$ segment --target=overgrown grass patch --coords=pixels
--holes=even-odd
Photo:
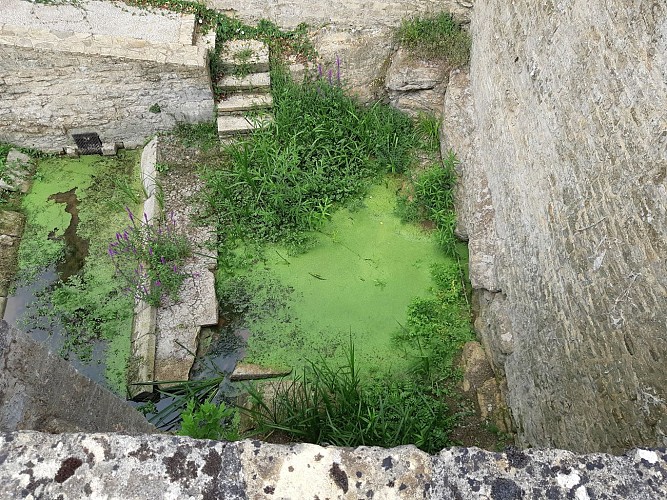
[[[453,66],[460,66],[468,63],[471,45],[471,38],[468,32],[458,23],[454,19],[450,13],[442,12],[436,15],[426,16],[419,16],[403,21],[397,33],[397,37],[403,47],[407,48],[412,54],[418,57],[444,60]]]
[[[205,173],[208,188],[207,200],[225,244],[229,246],[242,239],[298,243],[305,232],[319,229],[335,209],[355,198],[362,197],[370,183],[388,172],[402,173],[410,165],[417,140],[413,124],[408,117],[390,107],[379,104],[364,107],[347,95],[341,87],[322,79],[302,85],[293,84],[283,72],[273,71],[274,122],[253,134],[251,138],[234,143],[226,150],[229,160],[228,168],[208,169]]]

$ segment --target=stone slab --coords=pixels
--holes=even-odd
[[[227,92],[233,92],[244,91],[251,92],[270,91],[270,75],[267,71],[260,73],[255,73],[241,77],[233,75],[227,75],[217,80],[217,86],[220,91]]]
[[[20,237],[23,232],[23,227],[25,219],[24,215],[18,212],[13,211],[1,210],[0,213],[0,234],[7,235],[14,237]]]
[[[265,109],[272,108],[273,104],[273,99],[271,94],[264,94],[253,93],[249,94],[233,94],[229,95],[223,100],[218,101],[217,104],[218,114],[220,115],[244,112],[256,109]]]
[[[156,344],[156,319],[157,309],[142,301],[138,301],[135,307],[133,319],[131,338],[131,352],[128,370],[128,394],[130,399],[137,400],[147,400],[154,394],[155,368]]]
[[[158,139],[157,136],[150,140],[142,150],[140,166],[141,170],[141,177],[143,188],[146,194],[146,197],[149,198],[154,195],[156,189],[157,175],[156,165],[157,163],[157,151]]]
[[[265,367],[260,365],[248,363],[238,363],[229,377],[231,381],[258,380],[272,378],[283,377],[289,375],[292,371],[291,369],[287,370],[277,370]]]
[[[0,189],[8,191],[19,191],[24,194],[29,190],[30,184],[30,175],[34,165],[34,161],[27,155],[15,149],[11,149],[7,155],[5,162],[5,174],[0,179]]]
[[[27,334],[9,326],[6,322],[0,320],[0,433],[21,429],[31,429],[46,432],[155,432],[155,428],[145,420],[144,416],[114,394],[82,375],[66,361],[56,354],[49,352],[44,345],[35,341]],[[0,457],[5,449],[0,446]]]
[[[224,43],[221,49],[221,69],[226,74],[232,75],[242,71],[247,71],[251,73],[261,73],[269,71],[269,50],[266,44],[257,40],[232,40]]]
[[[220,138],[224,138],[251,133],[252,131],[265,125],[271,121],[272,117],[268,115],[264,117],[260,117],[255,121],[250,118],[239,116],[234,116],[227,115],[223,116],[219,116],[217,122],[218,134]]]

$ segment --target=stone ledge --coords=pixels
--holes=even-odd
[[[278,445],[249,440],[230,443],[163,435],[77,434],[45,434],[24,431],[0,434],[0,497],[17,498],[31,494],[37,498],[127,498],[142,499],[165,498],[360,498],[405,499],[424,498],[445,499],[454,498],[508,500],[518,498],[542,499],[559,498],[591,499],[595,498],[648,500],[667,497],[667,455],[665,450],[635,449],[622,456],[600,454],[578,455],[562,450],[507,450],[500,454],[473,448],[450,448],[433,457],[411,446],[386,449],[374,447],[342,448],[306,444]]]
[[[168,64],[206,68],[209,44],[201,37],[202,42],[197,45],[177,43],[160,43],[144,40],[113,36],[84,33],[66,32],[58,32],[41,29],[28,28],[3,24],[0,28],[0,46],[5,45],[44,50],[106,56],[122,59],[142,60]]]

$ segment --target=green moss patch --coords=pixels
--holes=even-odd
[[[78,159],[64,158],[47,158],[39,161],[32,189],[25,197],[22,204],[27,220],[19,256],[19,285],[39,280],[46,272],[65,261],[78,258],[69,254],[64,235],[72,219],[65,211],[65,204],[56,202],[53,195],[74,190],[77,200],[78,218],[77,236],[88,241],[88,252],[85,261],[73,264],[77,272],[46,287],[27,308],[22,326],[57,332],[62,336],[59,347],[63,356],[75,355],[85,362],[90,360],[94,347],[100,343],[105,345],[104,364],[107,383],[117,392],[124,393],[126,363],[129,354],[133,299],[123,294],[114,276],[114,267],[107,253],[108,245],[117,232],[128,225],[126,206],[135,211],[140,211],[141,192],[138,165],[140,152],[124,151],[116,157],[85,156]]]
[[[244,271],[223,281],[220,289],[221,303],[246,314],[246,325],[251,331],[245,360],[270,366],[299,368],[309,360],[316,360],[322,357],[342,362],[351,337],[355,346],[358,365],[369,373],[403,372],[412,362],[411,354],[396,343],[395,338],[405,325],[408,308],[415,297],[432,297],[431,269],[434,264],[446,264],[450,261],[439,249],[431,236],[415,225],[402,223],[394,213],[397,186],[390,180],[385,184],[372,187],[361,209],[340,209],[319,232],[313,234],[315,242],[307,252],[292,257],[284,247],[273,245],[264,248],[263,261],[248,265]]]

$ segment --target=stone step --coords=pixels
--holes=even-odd
[[[226,74],[244,74],[265,72],[269,71],[269,50],[266,44],[257,40],[232,40],[224,43],[221,48],[220,53],[220,68]]]
[[[282,370],[278,370],[251,363],[238,363],[230,376],[231,381],[261,380],[263,379],[283,377],[288,375],[293,371],[290,369]]]
[[[221,138],[226,138],[248,134],[272,121],[272,116],[268,115],[261,116],[256,119],[242,116],[224,115],[217,118],[218,136]]]
[[[218,101],[217,106],[219,116],[220,115],[234,114],[259,109],[270,109],[273,105],[273,99],[271,94],[263,94],[254,93],[250,94],[230,94],[223,100]]]
[[[220,78],[217,82],[218,91],[226,92],[268,92],[270,89],[270,75],[267,71],[260,73],[255,73],[240,77],[241,76],[229,75]]]

